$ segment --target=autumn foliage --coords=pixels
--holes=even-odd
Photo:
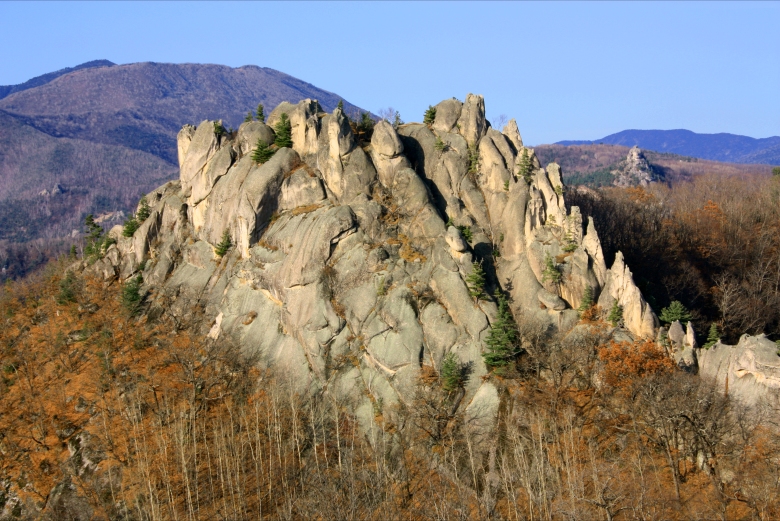
[[[415,394],[409,403],[383,403],[371,396],[370,414],[357,418],[350,400],[362,397],[360,389],[340,400],[328,391],[299,393],[283,372],[263,372],[260,360],[240,351],[229,338],[207,339],[208,324],[196,302],[189,311],[190,323],[175,322],[155,307],[165,296],[145,293],[142,313],[135,318],[121,306],[121,287],[52,267],[39,276],[7,285],[0,295],[3,325],[0,329],[0,516],[23,519],[70,520],[414,519],[600,520],[777,519],[780,514],[780,480],[776,409],[741,407],[705,380],[678,371],[660,348],[649,342],[610,342],[605,325],[594,318],[584,321],[579,334],[559,338],[535,323],[519,320],[516,327],[524,350],[513,369],[487,378],[497,388],[500,404],[495,422],[481,423],[468,415],[466,389],[471,384],[466,367],[457,386],[446,386],[442,368],[422,365]],[[346,358],[343,371],[361,366],[357,357]]]

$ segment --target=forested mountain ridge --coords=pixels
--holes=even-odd
[[[685,129],[669,130],[633,130],[626,130],[591,141],[581,141],[571,140],[556,142],[557,145],[611,144],[630,147],[637,146],[642,149],[731,163],[754,163],[772,165],[780,165],[780,136],[756,139],[751,137],[726,133],[708,134],[696,133]]]
[[[756,322],[748,310],[757,298],[778,299],[780,256],[777,240],[779,179],[757,179],[742,192],[687,183],[680,206],[661,184],[598,190],[566,188],[555,163],[542,167],[534,150],[524,145],[514,119],[500,132],[486,120],[483,96],[469,94],[463,102],[450,98],[428,109],[421,124],[347,119],[340,107],[327,113],[315,99],[279,104],[264,121],[250,121],[231,131],[215,119],[183,126],[176,137],[179,177],[146,194],[126,222],[106,232],[90,217],[82,248],[45,273],[4,287],[0,296],[6,324],[0,331],[1,516],[28,519],[443,519],[773,519],[780,510],[780,446],[774,419],[780,391],[780,359],[776,355],[777,313]],[[637,255],[660,252],[663,264],[682,260],[679,273],[635,263]],[[703,340],[694,330],[713,312],[722,318]],[[691,272],[705,262],[725,276],[713,279]],[[711,306],[692,307],[697,291],[714,295]],[[739,226],[750,226],[751,236],[734,238]],[[738,205],[758,192],[756,208]],[[724,344],[741,328],[738,345]]]

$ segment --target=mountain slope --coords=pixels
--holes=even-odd
[[[40,86],[50,82],[59,77],[74,71],[79,70],[98,67],[109,67],[117,65],[107,60],[94,60],[74,67],[69,67],[35,77],[21,84],[13,85],[0,86],[0,99],[12,94],[18,92]]]
[[[273,69],[250,66],[235,68],[218,65],[137,63],[110,67],[93,68],[74,71],[38,87],[18,92],[0,100],[0,109],[20,118],[26,124],[54,137],[70,137],[142,150],[158,156],[172,164],[176,163],[175,135],[184,123],[198,123],[204,119],[222,118],[226,127],[238,127],[248,111],[263,103],[268,110],[283,101],[295,102],[307,98],[317,99],[325,110],[333,110],[341,98],[337,95]],[[345,101],[345,110],[349,114],[358,109]]]
[[[62,237],[81,227],[85,214],[131,210],[142,193],[177,175],[176,135],[184,124],[198,124],[205,119],[223,118],[225,127],[238,127],[247,113],[263,102],[267,113],[282,101],[296,102],[308,98],[317,99],[325,110],[333,110],[342,97],[276,70],[254,66],[235,68],[218,65],[141,63],[121,65],[101,60],[39,76],[19,85],[0,87],[0,261],[4,263],[7,241],[18,243],[43,238]],[[345,112],[355,114],[359,108],[345,101]],[[57,195],[38,195],[44,191],[51,192],[60,184]]]
[[[625,130],[594,141],[562,141],[555,144],[562,145],[610,144],[630,147],[637,146],[643,149],[677,154],[711,160],[738,163],[780,164],[780,136],[759,139],[727,133],[709,134],[701,134],[682,129],[676,130]]]

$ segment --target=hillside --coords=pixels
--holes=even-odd
[[[341,98],[337,95],[275,70],[253,66],[234,68],[216,65],[143,63],[118,65],[102,60],[40,76],[20,85],[0,88],[4,96],[0,102],[0,265],[16,274],[24,273],[28,267],[23,259],[26,247],[14,244],[69,235],[73,229],[82,230],[84,215],[130,210],[141,195],[164,180],[174,178],[177,167],[176,134],[183,124],[221,118],[226,128],[239,126],[247,112],[264,103],[267,112],[284,100],[317,99],[325,109],[333,110]],[[52,192],[57,185],[63,192],[56,197],[40,197],[42,191]],[[359,109],[345,100],[345,112],[353,115]],[[6,265],[10,256],[16,259],[17,266]]]
[[[754,163],[772,165],[780,165],[780,136],[759,139],[726,133],[710,134],[702,134],[682,129],[677,130],[626,130],[592,141],[559,141],[556,145],[573,145],[606,144],[630,147],[637,146],[642,149],[731,163]]]
[[[778,178],[688,188],[677,201],[663,184],[603,190],[564,190],[557,163],[542,168],[533,150],[524,146],[514,119],[500,133],[486,122],[484,97],[468,93],[464,102],[450,98],[429,109],[427,123],[350,122],[339,108],[326,113],[315,100],[279,104],[264,123],[253,120],[228,133],[213,121],[183,126],[177,135],[179,175],[147,194],[129,222],[108,232],[92,222],[82,248],[45,272],[0,288],[4,325],[0,330],[0,519],[93,520],[321,519],[325,520],[546,519],[551,521],[613,519],[775,519],[780,512],[779,437],[767,402],[780,394],[780,360],[775,343],[758,331],[779,333]],[[725,341],[739,333],[737,345],[725,345],[716,331],[702,348],[695,332],[710,306],[664,310],[666,296],[688,300],[697,281],[724,310]],[[691,272],[704,261],[721,270],[715,293]],[[659,271],[668,294],[639,287]],[[669,265],[676,256],[684,273],[652,267],[653,259]],[[623,243],[643,262],[641,270],[615,247]],[[764,300],[761,323],[748,320],[757,300]]]

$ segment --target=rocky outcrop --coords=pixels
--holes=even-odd
[[[385,121],[376,123],[369,142],[357,139],[341,109],[325,115],[315,100],[280,104],[264,122],[247,122],[233,136],[216,133],[213,121],[183,128],[179,135],[180,179],[146,195],[153,211],[131,239],[122,238],[93,269],[107,279],[127,279],[141,270],[146,286],[170,298],[162,312],[184,317],[196,305],[207,314],[203,334],[215,339],[233,338],[262,365],[289,374],[301,393],[323,389],[343,399],[368,427],[373,402],[410,405],[422,366],[438,369],[448,352],[472,369],[459,406],[475,424],[491,428],[500,400],[482,359],[486,338],[498,309],[491,297],[474,302],[466,281],[478,261],[489,274],[489,294],[499,285],[511,298],[512,310],[551,329],[567,330],[579,319],[576,310],[589,288],[606,309],[614,298],[623,306],[626,329],[636,336],[651,336],[657,320],[637,289],[620,255],[608,271],[593,220],[584,228],[579,208],[566,208],[560,168],[554,163],[542,168],[523,143],[514,120],[501,132],[489,127],[482,97],[469,94],[464,104],[455,99],[439,102],[433,125],[405,124],[396,129]],[[293,147],[280,149],[264,165],[255,164],[250,155],[259,140],[270,145],[281,113],[290,117]],[[529,180],[520,175],[518,165],[524,150],[529,152],[535,168]],[[227,234],[233,246],[221,257],[214,249]]]
[[[661,176],[649,163],[640,149],[636,145],[630,149],[626,159],[617,164],[616,168],[610,172],[615,177],[613,184],[620,187],[639,186],[646,186],[650,183],[659,180]]]
[[[645,300],[634,282],[632,273],[624,261],[622,253],[618,252],[612,266],[607,272],[605,285],[598,302],[599,306],[604,310],[610,310],[616,300],[622,311],[623,322],[628,330],[634,335],[641,338],[655,338],[655,332],[659,325],[658,318]]]
[[[696,349],[699,374],[704,377],[713,379],[732,396],[748,404],[755,404],[768,397],[780,398],[780,356],[778,356],[778,346],[764,335],[753,336],[743,335],[736,346],[727,345],[720,342],[709,348]]]

